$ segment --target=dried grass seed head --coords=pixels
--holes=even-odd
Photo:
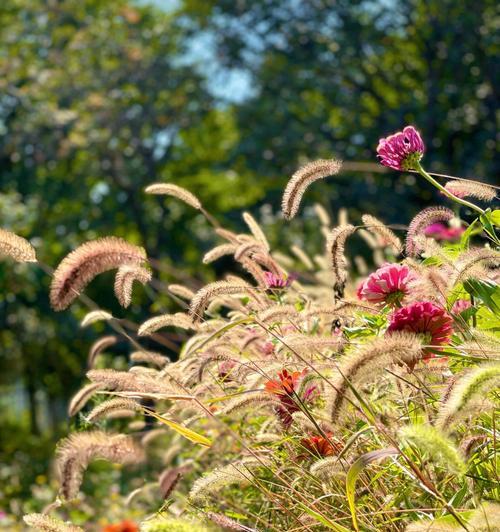
[[[37,262],[35,249],[27,240],[10,231],[6,230],[0,228],[0,255],[6,255],[18,262]]]
[[[307,163],[296,171],[288,183],[285,189],[282,201],[282,211],[286,219],[291,219],[297,214],[303,194],[312,183],[318,180],[338,173],[342,165],[340,161],[332,159],[327,160],[323,159]]]
[[[120,238],[112,237],[107,237],[84,243],[64,258],[55,271],[50,290],[50,301],[53,308],[58,311],[63,310],[68,307],[79,294],[97,275],[124,265],[140,266],[146,262],[146,254],[143,248],[131,244]]]
[[[126,308],[131,304],[133,284],[136,280],[137,281],[144,285],[151,281],[152,275],[151,271],[140,266],[121,266],[118,270],[115,277],[114,290],[115,295],[122,307]]]
[[[145,192],[149,194],[162,195],[167,195],[178,199],[197,210],[202,210],[202,204],[196,196],[184,188],[170,183],[154,183],[145,188]]]

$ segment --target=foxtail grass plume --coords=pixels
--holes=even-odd
[[[453,180],[447,182],[445,185],[445,189],[456,197],[461,198],[472,197],[489,202],[493,201],[497,195],[497,190],[489,185],[475,181],[463,180]]]
[[[264,392],[255,392],[251,393],[246,393],[231,400],[223,407],[220,413],[223,415],[228,415],[247,410],[253,410],[257,408],[261,411],[264,406],[279,407],[280,403],[278,399]]]
[[[119,371],[111,369],[103,369],[101,370],[92,370],[88,371],[87,376],[90,381],[100,384],[102,388],[111,391],[118,391],[130,393],[131,395],[148,397],[154,395],[170,397],[186,391],[168,379],[158,379],[156,374],[153,376],[135,374],[129,371]]]
[[[460,255],[456,263],[453,278],[453,285],[464,281],[472,277],[481,277],[486,273],[485,268],[491,268],[492,270],[500,268],[500,251],[488,248],[474,248]]]
[[[445,207],[429,207],[424,209],[415,216],[410,223],[407,234],[406,245],[406,254],[409,256],[416,256],[422,249],[418,242],[418,237],[424,236],[426,228],[435,223],[440,222],[447,222],[456,216],[452,210]]]
[[[37,262],[35,249],[27,240],[10,231],[0,229],[0,255],[6,255],[18,262]]]
[[[194,323],[200,322],[210,300],[217,296],[224,295],[251,294],[250,295],[258,300],[255,290],[252,286],[243,281],[239,282],[225,281],[219,281],[208,284],[197,292],[191,302],[189,313]]]
[[[189,288],[183,285],[177,284],[170,284],[167,288],[169,293],[182,299],[189,301],[194,297],[194,292]]]
[[[246,458],[242,460],[216,469],[207,475],[196,480],[190,491],[189,496],[192,501],[197,501],[205,499],[223,487],[237,482],[240,486],[249,483],[253,477],[252,471],[257,468],[263,466],[262,462],[254,458]]]
[[[115,277],[114,290],[115,295],[122,307],[126,308],[131,304],[133,284],[136,280],[137,281],[144,285],[151,281],[152,276],[151,271],[140,266],[121,266],[118,270]]]
[[[163,499],[167,499],[173,491],[182,476],[188,469],[188,468],[180,466],[166,469],[160,476],[158,481]]]
[[[334,286],[334,293],[336,297],[343,297],[346,282],[348,277],[347,268],[347,260],[344,253],[346,240],[350,236],[355,232],[356,228],[350,224],[342,226],[339,226],[333,229],[327,241],[327,251],[330,256],[332,269],[335,277]]]
[[[244,257],[248,256],[249,257],[256,253],[260,251],[264,251],[263,245],[257,241],[248,241],[250,242],[245,242],[238,246],[234,254],[234,258],[239,261]]]
[[[427,425],[409,425],[400,430],[400,437],[405,441],[409,442],[417,448],[422,453],[427,455],[434,463],[450,473],[460,475],[464,474],[466,469],[465,463],[458,450],[450,439],[444,436],[442,432],[434,427]]]
[[[291,245],[290,250],[305,267],[309,270],[314,270],[315,266],[311,259],[300,247],[296,245]]]
[[[310,473],[315,476],[326,479],[336,477],[341,478],[345,476],[345,471],[338,459],[337,456],[330,456],[325,458],[318,460],[313,463],[310,468]]]
[[[198,198],[190,192],[182,187],[168,183],[155,183],[146,187],[145,192],[149,194],[162,195],[166,195],[174,197],[182,201],[197,210],[201,210],[202,206]]]
[[[86,418],[89,423],[93,423],[99,420],[107,417],[111,414],[117,411],[128,411],[134,413],[139,407],[138,403],[132,399],[117,397],[104,401],[92,409],[88,414]]]
[[[329,160],[319,160],[312,162],[306,164],[294,173],[292,177],[289,181],[285,189],[282,201],[282,211],[286,219],[292,219],[297,214],[303,194],[309,186],[314,182],[325,177],[337,174],[341,170],[342,163],[337,160],[331,159]]]
[[[316,215],[321,223],[321,225],[327,228],[331,227],[331,221],[330,216],[326,209],[321,205],[321,204],[318,203],[314,204],[314,210]]]
[[[327,396],[327,407],[332,423],[337,423],[341,417],[341,412],[346,400],[352,396],[350,385],[357,387],[362,384],[375,381],[391,366],[404,364],[409,366],[414,365],[421,355],[421,343],[417,335],[406,332],[401,332],[393,335],[379,338],[341,357],[337,367],[333,369],[334,375],[330,380],[332,385],[325,388]]]
[[[93,343],[89,351],[87,362],[88,368],[92,368],[97,357],[100,354],[108,348],[114,345],[118,342],[118,338],[113,335],[108,335],[99,339]]]
[[[217,513],[211,512],[207,512],[206,517],[212,522],[222,529],[225,530],[233,530],[237,531],[256,532],[255,530],[241,524],[225,515]]]
[[[24,515],[23,519],[26,525],[35,529],[40,532],[85,532],[82,528],[62,521],[51,516],[38,513]]]
[[[490,392],[498,391],[500,388],[500,363],[495,363],[477,367],[467,372],[458,378],[445,399],[439,411],[436,426],[442,430],[447,431],[451,430],[456,423],[467,417],[484,411],[487,405],[493,406],[493,402],[488,397]]]
[[[131,362],[140,363],[145,363],[150,364],[161,369],[170,362],[169,358],[157,352],[140,350],[132,352],[129,357]]]
[[[113,318],[112,314],[108,312],[101,310],[95,310],[87,313],[82,320],[80,324],[81,327],[84,328],[90,325],[99,321],[107,321]]]
[[[124,265],[139,266],[146,262],[146,254],[143,248],[131,244],[120,238],[112,237],[106,237],[83,244],[64,258],[55,271],[51,285],[50,294],[50,301],[53,308],[58,311],[63,310],[68,307],[84,288],[98,275],[109,270],[116,269]]]
[[[194,325],[192,320],[189,315],[180,312],[173,314],[166,314],[154,317],[147,320],[138,328],[138,336],[145,336],[150,335],[162,328],[167,327],[175,327],[187,330],[194,329]]]
[[[383,247],[391,247],[395,254],[400,254],[402,251],[402,245],[401,241],[393,231],[382,222],[375,217],[365,213],[362,217],[363,223],[368,231],[375,235],[379,244]]]
[[[95,393],[103,387],[100,383],[89,383],[79,390],[72,398],[69,405],[68,410],[68,414],[70,417],[76,415],[86,404]]]
[[[225,256],[234,254],[238,248],[238,245],[229,243],[230,244],[222,244],[217,246],[206,253],[203,258],[203,264],[209,264],[222,257]]]
[[[97,459],[103,459],[124,465],[138,463],[144,461],[144,453],[142,449],[131,437],[119,434],[106,433],[101,431],[73,433],[59,445],[57,463],[61,481],[61,494],[64,499],[69,500],[75,498],[81,485],[83,474],[90,462]]]
[[[247,212],[243,212],[243,218],[250,230],[255,239],[268,251],[270,250],[270,245],[265,234],[257,222],[251,214]]]

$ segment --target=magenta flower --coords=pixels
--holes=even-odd
[[[272,355],[275,353],[275,346],[272,342],[268,341],[267,341],[262,344],[262,350],[263,354],[267,356]]]
[[[234,374],[234,371],[236,367],[236,362],[232,360],[226,360],[219,364],[218,373],[218,377],[222,380],[228,381],[231,380],[231,375]]]
[[[383,305],[387,304],[394,305],[399,305],[404,298],[409,292],[409,283],[417,279],[416,274],[405,265],[386,263],[369,276],[359,287],[357,292],[358,298],[376,304]]]
[[[432,224],[425,228],[424,232],[425,236],[433,237],[436,241],[441,241],[454,242],[458,241],[465,230],[463,227],[449,227],[444,224],[440,222],[437,222]]]
[[[285,274],[281,275],[278,275],[269,271],[265,271],[264,273],[266,285],[267,289],[283,289],[289,287],[292,282],[297,278],[294,274],[287,275]]]
[[[406,126],[403,130],[380,140],[377,148],[377,152],[380,162],[385,166],[398,170],[411,170],[416,169],[418,163],[422,157],[425,150],[425,146],[419,133],[413,126]]]
[[[388,332],[399,331],[405,331],[417,333],[423,337],[423,341],[425,345],[430,346],[424,349],[424,360],[433,357],[433,351],[439,350],[440,346],[449,344],[453,330],[453,319],[443,308],[430,301],[423,301],[410,304],[395,311],[391,317]]]
[[[471,303],[469,300],[463,299],[458,299],[454,304],[451,309],[451,312],[456,315],[458,315],[472,307]]]

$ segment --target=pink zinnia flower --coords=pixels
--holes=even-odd
[[[437,241],[446,241],[453,242],[458,241],[465,230],[463,227],[449,227],[444,224],[440,222],[437,222],[432,224],[425,228],[424,233],[425,235],[433,238]]]
[[[417,164],[422,157],[425,150],[425,146],[419,133],[413,126],[406,126],[403,130],[380,140],[377,148],[377,152],[380,162],[385,166],[398,170],[409,170],[416,169]]]
[[[386,263],[369,276],[359,287],[357,292],[358,298],[372,303],[384,305],[384,304],[399,305],[403,299],[409,292],[409,283],[417,279],[416,274],[405,265]]]
[[[424,360],[433,357],[433,351],[439,350],[439,346],[447,345],[450,341],[453,330],[453,319],[443,308],[430,301],[423,301],[410,304],[397,310],[392,314],[388,331],[389,333],[395,331],[404,331],[413,332],[423,336],[424,345],[432,346],[424,349]]]
[[[458,315],[472,307],[471,303],[469,300],[463,299],[458,299],[454,304],[451,309],[452,314]]]
[[[274,354],[275,350],[275,346],[272,342],[268,341],[267,341],[262,344],[262,350],[263,354],[268,356]]]
[[[227,360],[222,362],[219,366],[218,371],[218,375],[220,379],[225,380],[231,380],[231,374],[234,373],[234,370],[236,366],[236,362],[235,362],[231,360]]]
[[[284,274],[280,276],[276,274],[269,271],[265,271],[264,273],[266,285],[268,289],[283,289],[289,287],[292,282],[297,278],[294,274],[287,275]]]

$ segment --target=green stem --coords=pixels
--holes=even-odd
[[[485,211],[476,205],[461,198],[459,198],[451,193],[428,173],[424,169],[418,161],[415,169],[428,181],[437,188],[444,194],[449,198],[458,203],[471,209],[475,211],[481,215],[485,214]]]

